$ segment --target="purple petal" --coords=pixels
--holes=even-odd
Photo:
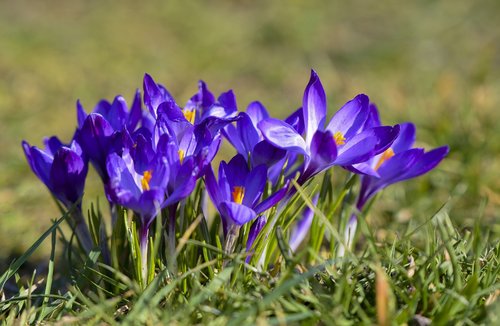
[[[306,130],[306,143],[310,145],[315,131],[319,129],[322,130],[326,113],[326,97],[324,89],[318,76],[314,70],[311,70],[311,74],[309,82],[305,90],[303,100],[303,108],[304,122]]]
[[[76,153],[66,147],[61,147],[55,154],[53,163],[50,172],[50,177],[54,193],[57,195],[60,200],[68,206],[78,201],[78,200],[83,194],[85,180],[87,173],[87,163]]]
[[[141,95],[139,90],[137,90],[134,96],[134,97],[130,110],[127,125],[128,131],[133,132],[136,128],[138,124],[142,117]]]
[[[304,122],[304,116],[302,108],[300,108],[295,111],[289,116],[285,119],[285,122],[294,128],[298,134],[302,135],[304,132],[304,127],[305,129]]]
[[[251,153],[255,145],[259,142],[260,138],[259,133],[249,116],[245,112],[240,113],[240,118],[237,123],[237,129],[241,140],[244,146],[246,154]]]
[[[247,176],[245,181],[243,185],[245,189],[244,193],[243,204],[252,208],[259,199],[262,194],[264,188],[267,180],[267,169],[264,165],[260,165],[250,171]]]
[[[414,124],[410,123],[401,123],[400,126],[400,131],[398,136],[395,140],[391,147],[395,153],[403,152],[404,151],[410,149],[413,145],[415,141],[416,137],[416,129]]]
[[[259,216],[254,222],[250,228],[248,235],[246,246],[247,253],[248,252],[249,252],[255,240],[265,225],[267,221],[266,217],[264,216]],[[251,255],[246,258],[246,262],[249,263],[251,259]]]
[[[205,170],[204,178],[207,191],[213,203],[216,207],[219,206],[222,201],[225,200],[230,199],[225,197],[221,199],[221,195],[219,191],[219,186],[215,178],[215,176],[212,168],[210,164]]]
[[[52,137],[44,139],[45,149],[46,152],[51,155],[54,156],[57,151],[64,145],[56,136],[52,136]]]
[[[258,101],[254,101],[248,105],[246,112],[250,118],[252,122],[256,129],[258,123],[263,120],[269,118],[269,114],[264,106]]]
[[[76,105],[77,115],[78,129],[81,129],[87,116],[87,114],[84,109],[80,101],[81,100],[77,100]]]
[[[419,159],[408,171],[404,176],[404,179],[407,179],[416,177],[426,173],[431,170],[439,164],[449,152],[449,146],[443,146],[430,151],[422,155]]]
[[[245,158],[241,155],[237,153],[224,167],[225,172],[232,191],[234,186],[245,186],[245,183],[249,174],[248,164]]]
[[[364,134],[362,133],[355,136],[351,139],[344,145],[338,148],[338,156],[335,163],[337,165],[350,165],[366,161],[371,157],[375,155],[374,150],[379,141],[377,137],[373,136],[371,133]]]
[[[52,191],[52,186],[50,178],[50,171],[53,160],[53,157],[49,155],[35,146],[31,147],[26,141],[23,141],[22,144],[25,155],[30,166],[32,170],[43,183]]]
[[[145,227],[148,228],[161,209],[161,205],[164,199],[165,195],[163,190],[158,188],[154,188],[147,191],[144,191],[141,195],[137,207],[129,207],[140,214]]]
[[[283,199],[286,194],[288,190],[288,184],[282,188],[278,191],[274,193],[270,196],[254,207],[255,213],[259,214],[269,209]]]
[[[235,126],[231,124],[227,124],[222,131],[222,132],[224,136],[231,144],[236,150],[239,154],[243,155],[247,155],[246,150],[240,138],[240,136]]]
[[[243,225],[254,219],[256,217],[256,213],[250,208],[244,205],[237,204],[233,202],[226,202],[221,202],[220,209],[220,213],[225,217],[228,222],[238,225]]]
[[[369,105],[369,112],[368,117],[362,129],[367,129],[375,127],[381,126],[378,110],[375,104],[371,103]]]
[[[311,144],[311,155],[309,164],[307,169],[311,168],[317,172],[319,172],[333,165],[337,157],[337,149],[334,138],[330,131],[322,131],[318,130],[314,135]]]
[[[266,139],[256,144],[251,155],[252,162],[253,166],[257,166],[263,164],[265,164],[268,168],[275,164],[284,158],[286,151],[270,144]]]
[[[363,126],[368,117],[369,111],[369,99],[365,94],[361,94],[345,104],[332,118],[326,129],[334,134],[337,132],[341,132],[346,139],[349,139],[355,135]]]
[[[294,128],[280,120],[271,118],[261,121],[258,125],[259,129],[260,129],[265,139],[269,141],[273,145],[277,147],[282,149],[294,151],[304,155],[308,155],[306,149],[306,144],[303,138],[297,132]]]

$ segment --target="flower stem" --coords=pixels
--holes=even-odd
[[[345,256],[346,248],[351,249],[353,244],[354,237],[356,232],[358,222],[356,214],[352,214],[350,218],[349,219],[344,232],[344,242],[346,246],[342,244],[339,245],[338,251],[337,253],[338,257],[343,257]]]
[[[168,240],[167,244],[168,256],[168,268],[172,275],[176,275],[177,271],[176,243],[175,234],[176,218],[177,204],[172,206],[168,207],[168,228],[167,234]]]
[[[72,218],[72,226],[79,242],[85,253],[89,254],[93,247],[93,242],[91,238],[90,232],[84,218],[80,207],[76,208],[71,216]]]
[[[144,289],[146,287],[148,279],[148,244],[149,228],[145,227],[146,226],[141,225],[139,232],[140,232],[139,236],[139,240],[141,260],[141,275]]]

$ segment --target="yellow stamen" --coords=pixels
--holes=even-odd
[[[151,189],[150,188],[149,183],[152,177],[152,171],[150,170],[144,172],[143,177],[141,180],[141,184],[143,191],[147,191]]]
[[[245,188],[240,186],[235,186],[234,188],[233,186],[232,198],[234,202],[238,204],[242,204],[243,198],[244,198]]]
[[[185,154],[184,150],[180,149],[179,148],[178,153],[180,161],[181,165],[182,164],[185,157]]]
[[[336,145],[344,145],[345,143],[346,138],[344,136],[340,131],[338,131],[334,134],[334,138]]]
[[[383,152],[378,161],[375,167],[375,171],[378,170],[383,163],[388,160],[395,155],[394,150],[393,152],[392,148],[390,148]]]
[[[187,120],[192,124],[194,124],[195,119],[196,115],[196,111],[194,110],[190,110],[184,109],[183,112],[184,115]]]

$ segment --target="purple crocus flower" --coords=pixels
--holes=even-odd
[[[392,184],[419,176],[426,173],[431,170],[439,164],[449,152],[448,146],[444,146],[425,152],[423,148],[412,148],[415,140],[415,126],[411,123],[404,123],[400,125],[401,127],[401,132],[390,148],[378,155],[363,163],[352,166],[352,170],[362,171],[361,184],[361,188],[357,203],[357,208],[362,209],[366,202],[378,192],[382,189]]]
[[[149,110],[152,116],[156,119],[161,105],[166,105],[172,112],[169,116],[183,116],[186,121],[194,125],[198,125],[208,118],[230,119],[234,119],[237,114],[237,109],[236,100],[234,94],[231,90],[220,95],[216,100],[203,81],[199,81],[199,91],[188,102],[184,108],[182,108],[176,104],[175,100],[163,86],[155,82],[151,75],[145,74],[143,85],[144,89],[144,97],[146,106]]]
[[[217,183],[211,165],[206,169],[205,178],[206,188],[211,199],[221,215],[222,220],[226,237],[226,249],[229,253],[233,250],[234,242],[239,231],[239,227],[253,220],[259,215],[279,202],[286,193],[286,187],[278,191],[264,200],[261,199],[267,179],[267,169],[264,164],[249,170],[246,160],[241,154],[238,154],[227,163],[223,160],[219,167],[219,179]]]
[[[121,96],[117,96],[112,103],[102,100],[97,104],[92,113],[87,114],[78,100],[77,103],[77,114],[78,126],[75,137],[81,145],[83,150],[97,171],[104,183],[108,182],[108,175],[106,171],[106,160],[109,153],[114,152],[120,153],[124,147],[130,146],[130,138],[129,134],[135,130],[142,116],[141,98],[138,90],[134,97],[133,103],[129,111],[125,100]]]
[[[88,163],[84,156],[80,147],[76,141],[72,141],[70,145],[65,145],[56,137],[45,139],[45,151],[35,146],[31,146],[25,141],[21,142],[28,162],[32,170],[58,200],[68,209],[74,205],[77,205],[71,216],[73,227],[82,246],[86,252],[90,252],[93,246],[89,231],[82,214],[80,200],[83,195],[85,181],[88,170]]]
[[[290,124],[277,119],[269,118],[262,121],[258,125],[266,139],[274,146],[303,155],[305,159],[302,169],[302,174],[298,181],[302,184],[316,174],[333,165],[350,165],[364,161],[386,149],[392,142],[399,132],[399,126],[392,127],[388,126],[366,129],[362,129],[369,115],[369,100],[367,96],[362,94],[357,96],[342,107],[325,127],[326,109],[326,96],[320,80],[316,72],[312,69],[310,80],[305,90],[302,110],[305,134],[305,138]]]
[[[141,267],[143,280],[146,280],[147,270],[148,235],[150,225],[159,212],[165,201],[166,192],[166,188],[169,178],[169,163],[165,157],[159,156],[154,157],[148,164],[135,164],[128,150],[129,149],[125,149],[120,157],[117,153],[109,154],[107,160],[107,172],[109,176],[109,181],[105,186],[106,194],[110,202],[116,204],[129,208],[139,215],[139,241],[141,253]],[[137,171],[137,165],[141,167]]]
[[[95,107],[92,113],[100,114],[111,126],[116,131],[120,131],[125,127],[129,132],[133,132],[137,126],[141,118],[142,114],[141,99],[140,93],[137,89],[132,104],[129,110],[125,99],[121,96],[116,96],[112,103],[111,103],[106,100],[101,100]],[[78,129],[83,128],[84,122],[88,115],[79,101],[77,101],[77,113]]]
[[[415,141],[415,126],[411,123],[402,123],[400,126],[400,133],[390,147],[383,152],[365,162],[353,165],[346,168],[354,172],[361,174],[361,186],[356,205],[357,211],[362,211],[368,200],[381,190],[392,184],[419,176],[428,172],[437,166],[449,152],[448,146],[443,146],[426,152],[421,148],[412,148]],[[357,214],[352,214],[346,227],[345,234],[345,243],[349,248],[352,244],[353,239],[357,226]],[[376,107],[372,105],[371,119],[368,123],[375,125],[380,125],[378,114]],[[341,245],[339,249],[339,255],[342,256],[346,249]]]
[[[251,103],[248,107],[246,112],[241,112],[236,123],[236,127],[232,124],[227,124],[222,131],[224,135],[238,152],[245,157],[249,157],[250,163],[254,166],[264,164],[269,168],[278,162],[282,160],[286,153],[286,151],[280,148],[274,146],[269,142],[263,138],[261,131],[257,127],[258,123],[263,120],[269,118],[269,114],[265,108],[260,102],[256,101]]]

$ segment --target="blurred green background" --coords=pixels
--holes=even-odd
[[[418,126],[418,144],[430,148],[449,143],[452,151],[444,163],[429,175],[387,190],[372,212],[372,222],[381,232],[396,231],[409,221],[424,222],[452,195],[453,200],[452,217],[460,228],[470,227],[478,217],[485,228],[499,235],[500,184],[500,2],[467,0],[447,1],[316,1],[154,1],[139,4],[135,1],[0,1],[0,261],[22,252],[47,228],[51,219],[60,215],[47,190],[29,170],[20,145],[22,139],[39,146],[44,136],[57,135],[68,141],[76,127],[75,102],[79,97],[88,112],[100,98],[111,99],[120,93],[130,101],[136,88],[141,88],[143,75],[146,71],[167,87],[182,105],[196,90],[198,79],[204,79],[215,94],[233,87],[242,111],[251,100],[261,100],[275,116],[283,117],[301,105],[303,90],[308,80],[310,67],[316,69],[326,89],[330,114],[358,93],[366,93],[378,105],[385,122],[389,124],[411,120]],[[102,195],[96,175],[89,174],[86,203]]]

